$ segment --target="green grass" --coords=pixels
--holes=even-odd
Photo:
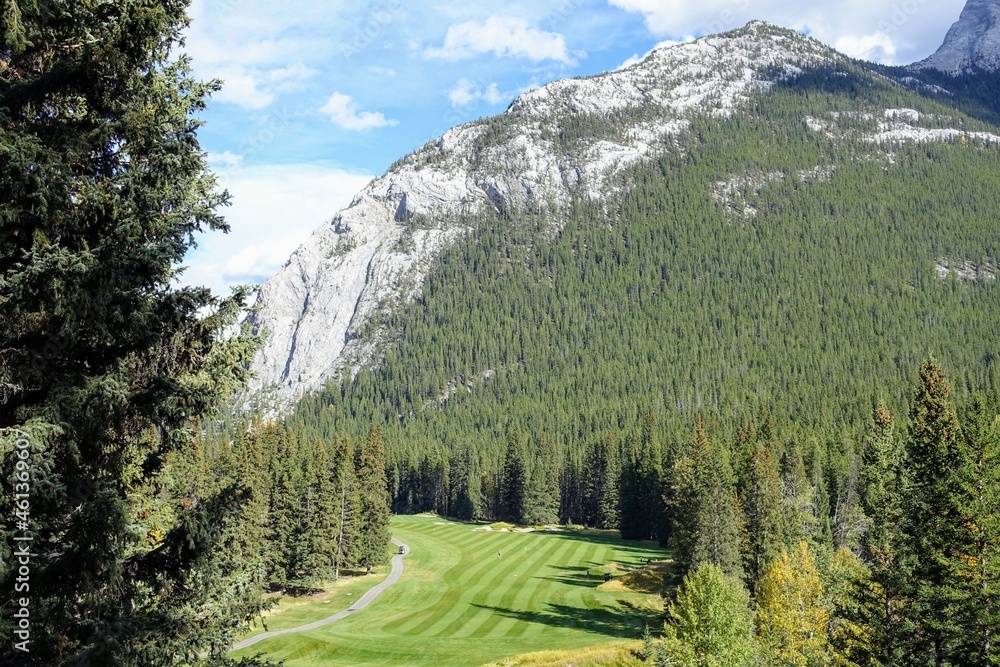
[[[635,567],[649,558],[664,558],[664,552],[647,543],[624,542],[606,531],[538,532],[529,533],[474,530],[477,526],[448,522],[435,516],[394,517],[392,534],[410,546],[402,579],[384,592],[370,607],[337,623],[314,631],[269,639],[234,656],[264,653],[290,667],[339,666],[475,667],[510,656],[544,650],[568,650],[605,643],[618,638],[637,639],[645,626],[659,623],[661,604],[657,595],[604,587],[596,572],[612,563]],[[329,603],[313,617],[307,602],[297,612],[306,622],[332,614]]]
[[[368,590],[384,580],[388,574],[390,568],[386,565],[376,568],[371,576],[364,575],[345,577],[338,581],[325,584],[321,593],[296,597],[288,596],[279,597],[279,604],[268,612],[263,619],[263,625],[259,619],[245,637],[256,635],[266,630],[271,631],[295,627],[325,618],[347,609]]]

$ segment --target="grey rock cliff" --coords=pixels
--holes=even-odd
[[[969,0],[962,12],[959,19],[948,32],[942,45],[935,54],[924,60],[913,65],[914,69],[935,69],[952,74],[960,74],[975,68],[991,71],[1000,70],[1000,0]]]

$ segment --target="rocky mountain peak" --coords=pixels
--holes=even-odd
[[[958,20],[948,32],[942,45],[934,55],[912,66],[917,69],[935,69],[951,74],[960,74],[975,68],[991,71],[1000,70],[1000,0],[968,0]]]

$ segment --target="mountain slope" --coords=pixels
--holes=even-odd
[[[413,299],[438,254],[469,229],[468,217],[492,215],[499,211],[563,210],[574,197],[599,198],[608,192],[613,176],[629,165],[660,154],[699,115],[727,116],[753,93],[805,68],[838,61],[843,57],[812,39],[755,21],[739,31],[657,51],[630,68],[590,78],[559,81],[521,95],[502,116],[458,127],[401,161],[363,190],[350,206],[317,231],[262,288],[258,310],[250,321],[270,334],[253,367],[257,377],[250,390],[272,392],[278,403],[286,405],[303,392],[317,389],[346,367],[355,370],[370,359],[387,332],[371,331],[368,337],[358,335],[362,328]]]
[[[974,69],[993,71],[1000,69],[1000,0],[968,0],[958,20],[948,32],[942,45],[936,53],[913,66],[917,70],[930,68],[954,75],[959,75]]]
[[[729,426],[763,410],[828,433],[864,424],[876,395],[902,410],[919,364],[930,354],[971,385],[998,387],[1000,287],[996,279],[1000,244],[995,212],[1000,206],[1000,132],[847,63],[804,73],[748,100],[747,108],[726,118],[698,118],[659,159],[629,166],[614,183],[616,192],[599,202],[578,199],[557,228],[542,214],[503,215],[456,240],[426,277],[418,299],[379,324],[399,334],[377,366],[298,404],[292,422],[317,433],[362,432],[370,422],[384,424],[397,447],[428,451],[472,446],[499,455],[509,433],[548,434],[572,452],[602,432],[627,430],[646,410],[660,414],[664,430],[684,442],[696,414]]]

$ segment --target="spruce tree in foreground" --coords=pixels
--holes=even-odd
[[[919,387],[915,393],[911,411],[907,447],[909,490],[905,498],[904,514],[908,556],[911,563],[906,583],[909,598],[903,608],[908,626],[905,630],[910,659],[917,664],[926,664],[925,656],[937,667],[946,664],[959,664],[951,661],[966,631],[962,626],[962,594],[957,577],[959,562],[966,555],[959,552],[964,530],[960,499],[956,493],[961,461],[959,424],[951,396],[951,386],[944,372],[934,362],[927,362],[921,367]]]
[[[904,633],[900,612],[906,587],[907,576],[903,527],[903,504],[906,493],[903,442],[896,436],[890,413],[884,406],[875,410],[862,457],[861,484],[861,505],[868,522],[868,528],[861,539],[862,556],[870,571],[870,577],[860,582],[859,594],[862,601],[864,618],[854,619],[865,624],[870,628],[875,657],[883,665],[899,664]]]
[[[186,497],[175,506],[176,520],[153,545],[132,491],[157,489],[168,453],[191,446],[196,420],[243,383],[254,345],[246,336],[221,341],[219,333],[237,318],[246,294],[218,301],[205,289],[173,287],[178,268],[198,232],[226,229],[215,209],[227,201],[207,167],[196,137],[197,114],[214,86],[193,80],[186,60],[169,60],[187,22],[184,0],[121,0],[117,2],[42,2],[7,0],[0,15],[0,327],[0,454],[2,458],[0,554],[0,662],[6,665],[164,665],[198,662],[198,653],[211,649],[219,654],[260,607],[260,584],[222,552],[248,491],[231,485],[207,497]],[[30,654],[13,649],[10,620],[16,606],[11,565],[12,532],[31,535]],[[31,513],[27,528],[13,524],[13,450],[18,440],[28,441]]]
[[[989,407],[982,397],[976,397],[962,417],[962,456],[957,493],[963,540],[959,546],[957,577],[961,606],[959,623],[963,630],[959,643],[958,656],[963,664],[979,666],[1000,665],[1000,415]]]

